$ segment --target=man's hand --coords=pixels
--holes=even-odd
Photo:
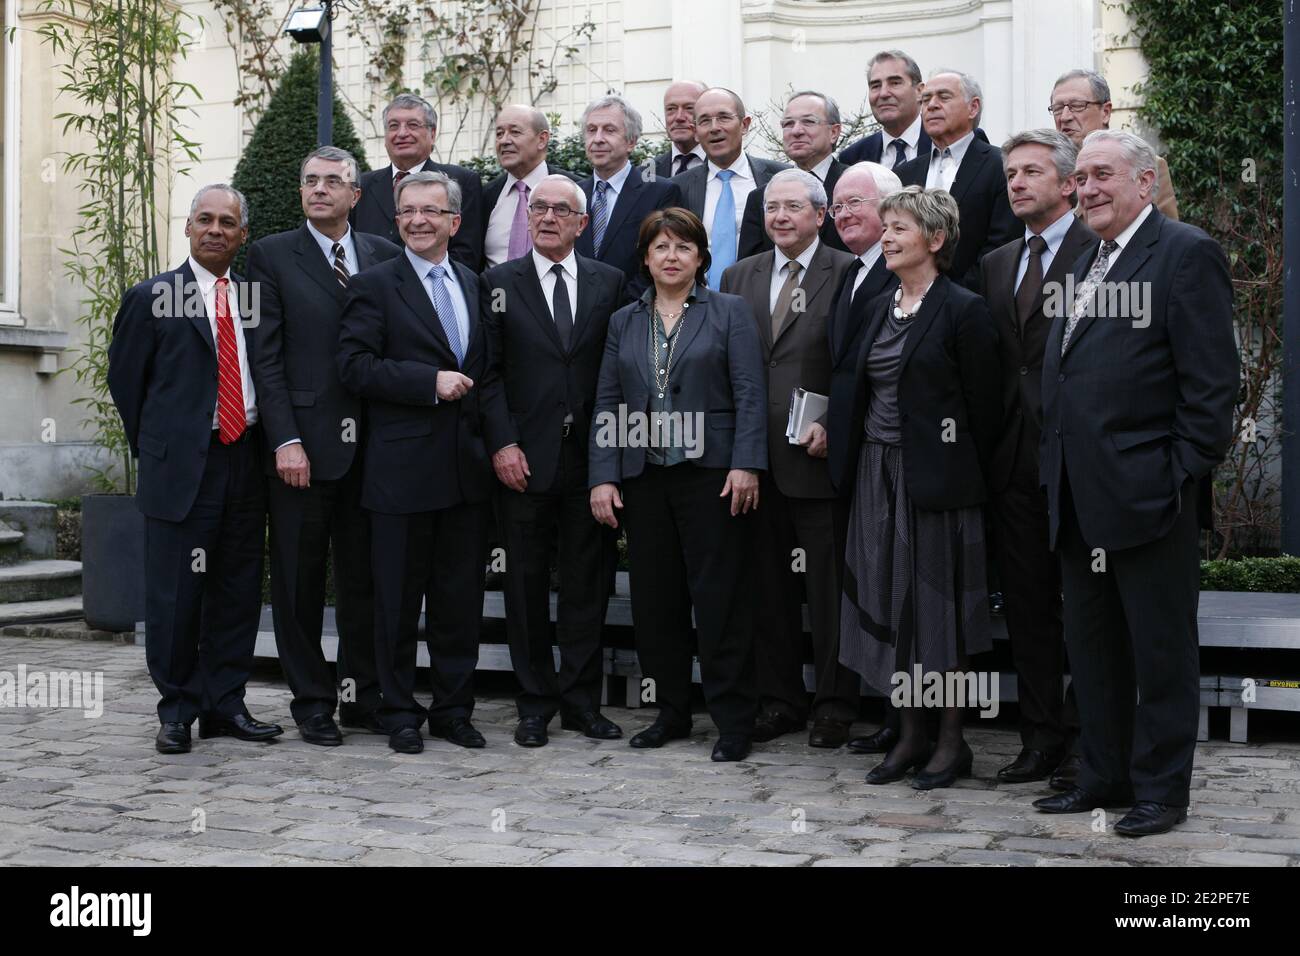
[[[437,396],[440,401],[455,401],[463,397],[474,385],[473,380],[458,372],[452,371],[438,371],[437,376],[437,382],[436,386]]]
[[[809,455],[816,458],[827,458],[827,432],[821,424],[814,422],[809,425],[799,442],[800,445],[805,446]]]
[[[590,497],[591,509],[594,517],[600,523],[616,529],[619,525],[613,509],[622,509],[623,505],[618,486],[607,482],[596,486],[591,490]]]
[[[732,516],[742,513],[748,513],[752,508],[757,510],[759,498],[759,480],[757,475],[744,469],[732,469],[728,473],[724,486],[719,497],[726,497],[730,494],[732,499],[730,509]]]
[[[277,473],[286,485],[295,488],[305,488],[310,486],[310,464],[303,446],[299,441],[282,447],[275,452]]]
[[[523,493],[526,489],[528,479],[531,475],[525,455],[519,446],[513,445],[501,449],[493,455],[492,464],[498,480],[504,485],[514,491]]]

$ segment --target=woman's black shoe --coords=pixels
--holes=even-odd
[[[952,786],[959,777],[970,777],[973,765],[973,753],[967,743],[963,740],[956,759],[947,768],[932,772],[921,770],[916,774],[912,785],[914,789],[927,790]]]
[[[903,779],[909,771],[923,767],[928,761],[932,752],[930,747],[926,746],[912,759],[895,764],[891,764],[888,758],[883,762],[868,772],[865,779],[866,783],[876,785],[891,783]]]

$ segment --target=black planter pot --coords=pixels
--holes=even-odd
[[[92,628],[114,631],[134,631],[137,621],[143,620],[145,608],[144,577],[145,523],[133,496],[98,494],[82,496],[82,543],[81,547],[83,608],[87,625]]]

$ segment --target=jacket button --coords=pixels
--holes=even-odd
[[[1066,377],[1066,376],[1062,373],[1058,375],[1058,382],[1064,382]]]
[[[1059,428],[1054,428],[1054,434],[1058,437],[1059,437],[1061,433]]]
[[[1028,374],[1029,369],[1025,366],[1021,366],[1019,369],[1019,374],[1023,376]]]
[[[775,361],[771,361],[770,363],[770,367],[773,368],[777,367],[777,362]]]

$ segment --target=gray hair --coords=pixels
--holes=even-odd
[[[1051,151],[1052,161],[1057,171],[1059,179],[1063,181],[1072,177],[1076,164],[1078,149],[1067,136],[1053,129],[1040,128],[1023,131],[1012,136],[1001,145],[1004,175],[1007,169],[1011,151],[1020,146],[1034,144],[1048,147]]]
[[[827,208],[827,197],[823,184],[815,175],[797,168],[787,168],[778,172],[769,180],[767,189],[776,184],[788,181],[797,182],[805,188],[809,202],[816,208]]]
[[[430,128],[437,129],[437,114],[433,107],[427,100],[413,93],[406,92],[396,95],[382,111],[382,123],[386,127],[388,116],[392,109],[420,109],[423,113],[424,121]]]
[[[634,143],[640,138],[642,131],[642,117],[632,104],[622,96],[615,94],[608,94],[590,102],[583,112],[581,121],[585,137],[585,128],[589,115],[594,111],[616,106],[622,111],[624,117],[625,137],[627,142]]]
[[[889,211],[906,214],[916,221],[927,243],[941,231],[946,236],[943,245],[935,254],[936,264],[940,271],[946,271],[951,266],[959,236],[959,207],[949,192],[942,189],[925,189],[919,186],[909,186],[881,200],[878,211],[882,217]]]
[[[851,173],[867,173],[872,177],[878,194],[881,199],[902,190],[903,186],[899,177],[890,169],[878,163],[864,161],[852,165],[841,172],[841,179]]]
[[[400,197],[404,189],[413,186],[434,184],[443,186],[446,192],[448,205],[452,212],[457,214],[461,213],[462,192],[459,184],[444,173],[433,171],[419,171],[406,176],[396,185],[394,195],[394,207],[400,207]]]
[[[914,85],[922,83],[922,74],[919,66],[915,60],[903,51],[895,49],[879,51],[869,61],[867,67],[868,78],[872,68],[879,62],[890,59],[897,59],[905,64],[907,75]]]
[[[544,112],[532,105],[517,103],[512,103],[502,106],[497,115],[497,120],[505,109],[518,109],[526,111],[529,115],[531,128],[537,133],[550,132],[549,120]]]
[[[1093,98],[1103,103],[1111,101],[1111,94],[1109,86],[1104,77],[1096,71],[1085,69],[1074,69],[1063,74],[1053,83],[1053,90],[1072,79],[1084,79],[1088,80]]]
[[[1085,136],[1081,149],[1095,142],[1113,141],[1119,144],[1122,156],[1132,169],[1132,178],[1135,182],[1144,170],[1151,170],[1154,175],[1152,190],[1152,199],[1157,196],[1159,184],[1158,164],[1155,152],[1147,142],[1135,134],[1125,130],[1097,129]]]
[[[940,74],[949,74],[956,75],[959,79],[964,97],[968,102],[976,98],[980,99],[980,108],[973,123],[978,126],[982,116],[983,104],[982,92],[978,82],[972,75],[959,70],[948,68],[941,68],[932,71],[930,75],[931,79]]]
[[[587,214],[587,198],[585,193],[575,180],[561,174],[548,174],[538,184],[538,189],[542,185],[549,182],[555,182],[564,184],[571,188],[574,194],[574,207],[579,214]]]
[[[249,207],[245,196],[239,191],[227,183],[216,183],[203,186],[195,194],[191,204],[190,215],[191,220],[196,212],[201,198],[207,193],[213,191],[222,191],[234,196],[238,202],[240,213],[240,222],[241,228],[247,228],[249,223]]]
[[[313,159],[319,159],[336,162],[344,162],[348,164],[351,182],[354,187],[359,188],[360,172],[358,163],[354,156],[346,150],[333,146],[322,146],[314,150],[305,157],[300,167],[300,181],[305,173],[306,164]]]
[[[842,122],[839,108],[837,102],[831,97],[818,91],[810,90],[803,90],[792,94],[787,100],[787,105],[795,99],[802,97],[815,97],[821,99],[824,105],[828,125],[836,125]]]

